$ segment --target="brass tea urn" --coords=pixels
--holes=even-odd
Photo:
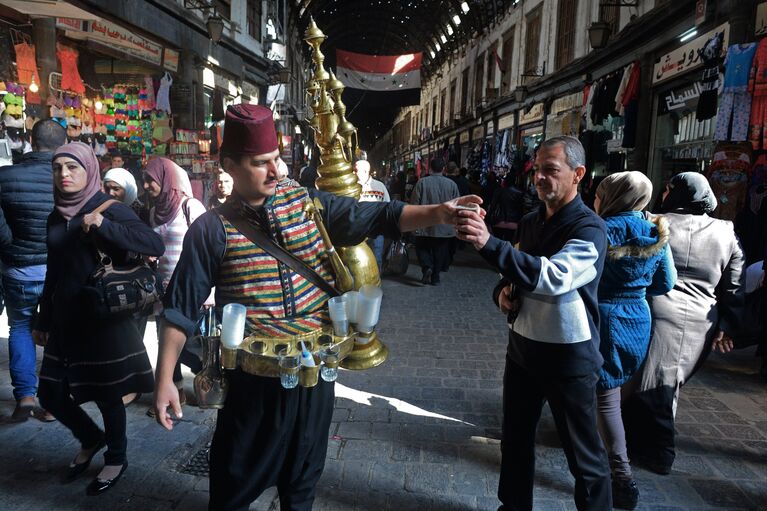
[[[356,128],[345,118],[346,108],[341,98],[344,86],[333,74],[324,68],[324,56],[320,49],[321,44],[327,39],[312,18],[303,38],[311,48],[314,67],[312,78],[307,82],[306,91],[313,115],[309,123],[315,134],[315,141],[320,153],[320,161],[316,183],[317,189],[341,196],[360,198],[361,188],[352,167],[357,135]],[[368,245],[364,242],[356,246],[335,248],[352,279],[351,285],[343,285],[348,279],[337,281],[340,291],[358,290],[361,286],[369,284],[379,286],[381,281],[375,257]],[[342,367],[356,370],[372,368],[384,362],[388,355],[388,350],[375,333],[358,334],[354,349],[341,363]]]

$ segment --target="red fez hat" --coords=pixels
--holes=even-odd
[[[247,154],[258,155],[272,152],[278,148],[278,144],[272,111],[264,106],[248,104],[236,104],[228,107],[226,112],[222,145],[219,152],[223,155]]]

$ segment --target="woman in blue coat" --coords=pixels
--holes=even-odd
[[[611,468],[614,506],[623,509],[633,509],[637,505],[639,493],[630,468],[621,413],[621,388],[640,367],[647,353],[651,335],[651,317],[646,295],[662,295],[672,289],[676,279],[676,273],[668,244],[669,228],[664,217],[656,217],[648,221],[642,211],[647,205],[652,195],[652,183],[643,173],[634,171],[612,174],[603,180],[596,190],[595,210],[605,221],[608,239],[608,251],[598,293],[600,318],[600,350],[604,360],[598,384],[598,425],[608,453]]]

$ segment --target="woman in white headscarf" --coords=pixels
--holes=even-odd
[[[111,168],[105,175],[103,179],[104,191],[115,199],[119,200],[124,204],[132,207],[137,200],[137,195],[138,191],[135,179],[131,173],[123,168]]]

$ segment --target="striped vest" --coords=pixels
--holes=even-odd
[[[246,335],[283,337],[310,332],[329,322],[326,302],[329,297],[325,292],[251,242],[221,215],[226,234],[226,247],[223,260],[216,283],[216,304],[241,303],[247,307]],[[325,246],[315,223],[303,211],[305,201],[310,200],[306,188],[278,187],[275,196],[268,200],[264,206],[269,218],[271,234],[282,246],[320,274],[327,282],[334,283],[329,261],[325,254]]]

